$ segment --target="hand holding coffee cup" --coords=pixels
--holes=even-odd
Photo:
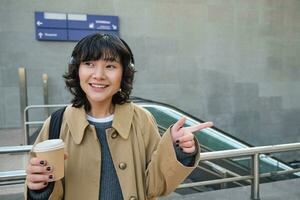
[[[49,182],[55,181],[60,179],[64,177],[64,160],[67,159],[67,155],[64,154],[64,142],[60,139],[55,139],[53,140],[47,140],[36,145],[34,147],[32,151],[36,154],[37,157],[31,158],[26,170],[27,174],[27,184],[29,189],[34,190],[39,190],[45,188]]]

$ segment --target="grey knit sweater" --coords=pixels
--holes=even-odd
[[[101,175],[100,182],[100,186],[99,199],[104,200],[110,200],[115,199],[122,200],[123,198],[121,189],[114,165],[112,159],[107,141],[106,137],[106,133],[105,131],[106,129],[111,127],[112,123],[112,121],[104,122],[98,122],[90,121],[89,119],[89,123],[95,126],[98,138],[100,143],[101,153],[101,172],[99,172]]]

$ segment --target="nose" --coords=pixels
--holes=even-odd
[[[101,66],[96,66],[94,71],[93,74],[93,78],[100,79],[105,79],[105,71],[103,67]]]

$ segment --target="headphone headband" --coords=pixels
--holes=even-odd
[[[131,61],[131,63],[134,67],[134,57],[132,52],[129,46],[124,40],[120,38],[120,39],[122,42],[126,47],[130,53]]]

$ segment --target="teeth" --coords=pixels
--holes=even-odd
[[[105,85],[95,84],[90,84],[94,87],[99,88],[105,88],[106,86]]]

